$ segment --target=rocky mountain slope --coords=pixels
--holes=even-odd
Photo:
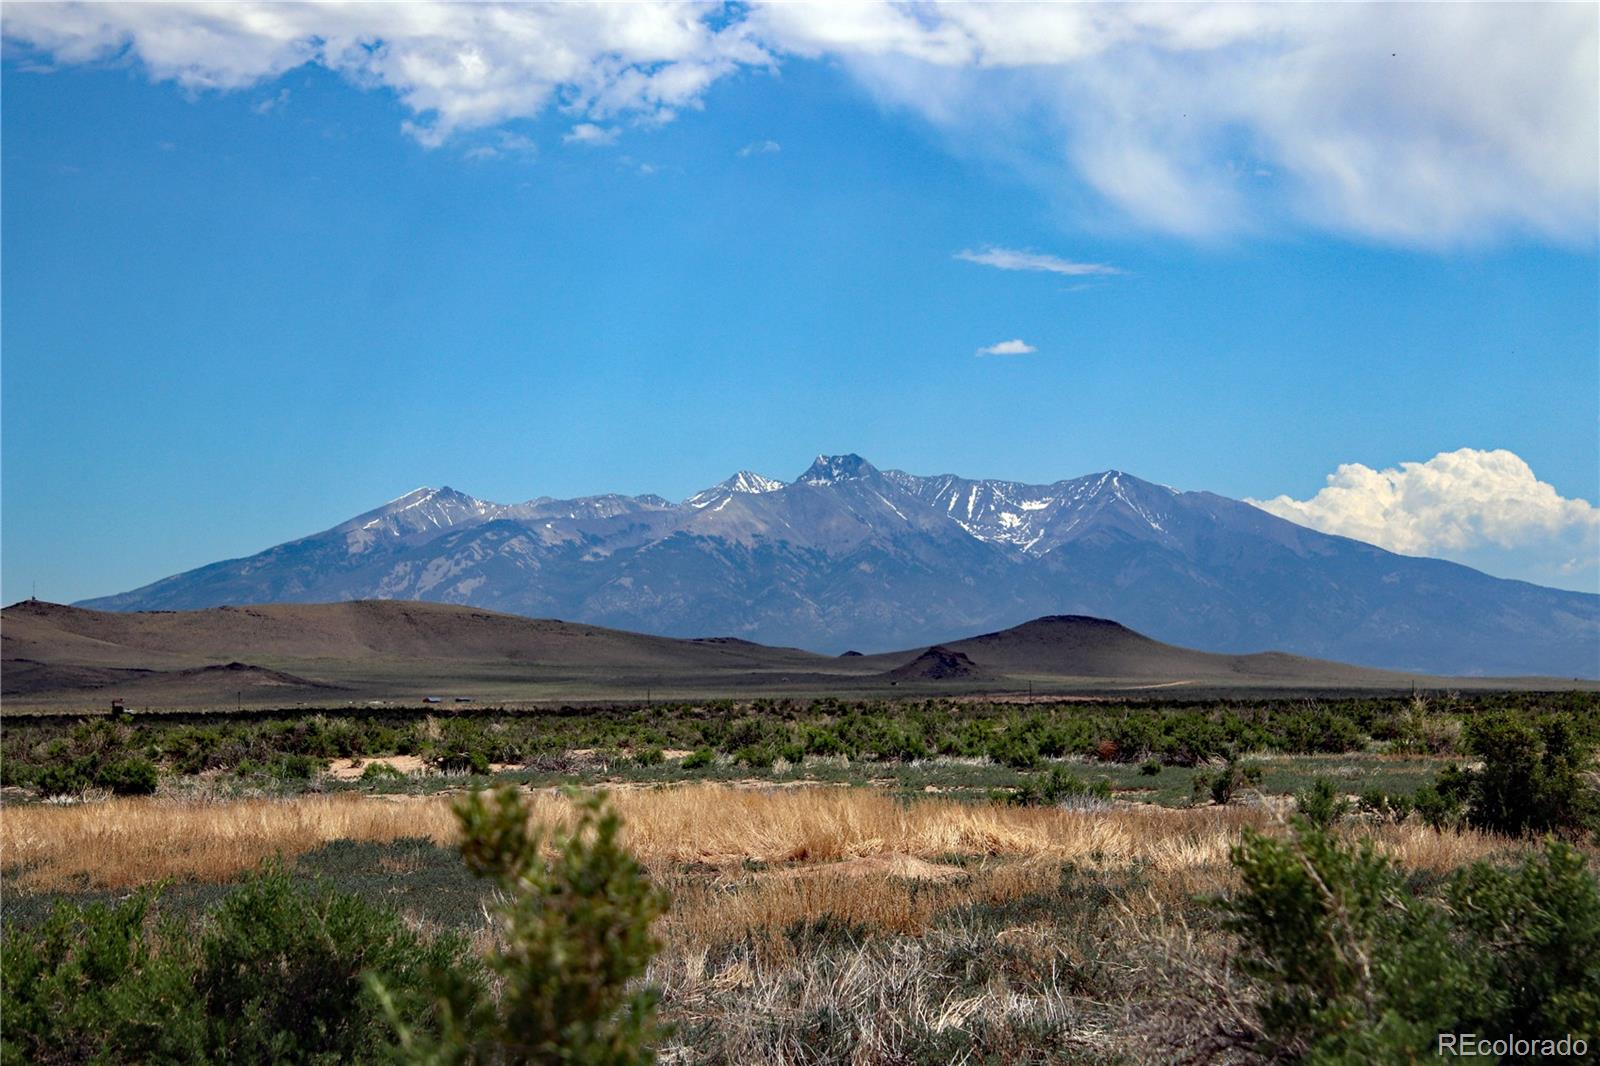
[[[746,470],[677,504],[655,496],[603,496],[497,505],[448,489],[420,489],[323,532],[83,604],[105,610],[189,609],[229,604],[405,599],[465,604],[529,616],[556,617],[668,636],[722,634],[828,652],[911,647],[1052,614],[1108,617],[1163,641],[1222,654],[1277,650],[1379,667],[1436,674],[1600,676],[1600,597],[1495,578],[1445,561],[1401,556],[1358,541],[1319,533],[1210,492],[1182,492],[1113,470],[1045,485],[880,471],[857,455],[823,456],[787,484]]]

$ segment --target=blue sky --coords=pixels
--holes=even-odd
[[[610,46],[553,72],[499,54],[481,25],[415,46],[477,57],[496,89],[365,69],[310,51],[301,26],[265,43],[213,16],[196,44],[179,5],[158,25],[79,25],[76,8],[8,9],[3,77],[3,595],[69,600],[116,591],[324,528],[421,484],[448,485],[496,501],[614,491],[683,497],[742,468],[791,479],[819,452],[855,451],[886,467],[1043,482],[1115,466],[1154,481],[1257,500],[1298,521],[1552,585],[1595,590],[1600,485],[1600,316],[1593,188],[1593,10],[1574,6],[1544,30],[1448,25],[1445,44],[1513,38],[1504,115],[1442,83],[1449,65],[1418,58],[1391,93],[1383,80],[1337,86],[1355,103],[1321,143],[1298,143],[1274,93],[1241,107],[1262,82],[1250,40],[1226,54],[1125,41],[1112,69],[1076,57],[1004,61],[1018,41],[956,9],[919,14],[910,27],[940,43],[960,29],[985,49],[982,61],[953,60],[896,26],[762,24],[731,44],[718,37],[763,11],[703,10],[671,61]],[[1138,70],[1177,111],[1130,117],[1105,69]],[[1519,143],[1556,109],[1589,144]],[[1538,80],[1576,31],[1592,57],[1547,85]],[[1352,48],[1386,48],[1377,13],[1342,24]],[[408,27],[366,30],[398,57]],[[1190,106],[1213,123],[1203,137],[1182,126]],[[535,32],[590,39],[565,23]],[[1025,354],[977,354],[1010,340]]]

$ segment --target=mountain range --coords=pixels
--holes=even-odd
[[[721,635],[830,652],[903,648],[1014,625],[1047,614],[1112,618],[1155,639],[1211,652],[1246,653],[1270,649],[1388,669],[1450,675],[1600,676],[1600,597],[1498,578],[1446,561],[1401,555],[1290,523],[1246,503],[1201,491],[1180,491],[1113,470],[1043,485],[880,470],[857,455],[822,456],[790,483],[744,471],[677,504],[654,494],[491,503],[448,488],[421,488],[322,532],[244,558],[215,563],[80,606],[104,610],[187,610],[224,605],[398,599],[438,601],[678,637]]]

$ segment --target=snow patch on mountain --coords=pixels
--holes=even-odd
[[[694,494],[684,501],[684,506],[699,509],[715,504],[721,509],[733,494],[763,494],[785,488],[785,483],[748,470],[741,470],[717,485]]]

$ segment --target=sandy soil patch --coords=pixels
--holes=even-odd
[[[420,757],[412,755],[397,755],[378,758],[360,758],[336,761],[327,772],[329,776],[339,780],[355,780],[360,778],[367,766],[375,764],[386,764],[395,770],[407,775],[421,773],[427,768]]]

